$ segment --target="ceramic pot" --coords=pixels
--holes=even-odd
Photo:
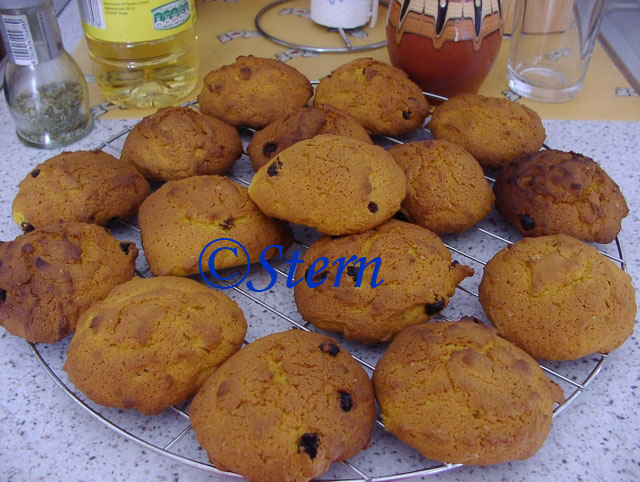
[[[426,91],[447,97],[464,92],[475,93],[485,79],[497,56],[502,41],[503,27],[500,0],[391,0],[386,30],[388,42],[387,46],[392,64],[406,71],[410,77]]]

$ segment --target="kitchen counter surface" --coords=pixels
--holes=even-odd
[[[153,453],[113,432],[83,411],[57,387],[42,369],[24,341],[10,335],[0,326],[0,479],[12,481],[48,480],[83,481],[103,480],[116,481],[229,481],[234,479],[212,475]],[[580,398],[554,420],[553,428],[543,448],[532,459],[487,467],[464,467],[423,479],[440,481],[551,480],[613,480],[628,481],[640,479],[640,350],[637,333],[609,356],[601,372]],[[628,202],[631,212],[624,222],[620,238],[624,248],[629,271],[637,288],[640,278],[640,188],[640,122],[545,121],[548,145],[553,148],[580,152],[596,159],[619,185]],[[4,102],[0,102],[0,241],[11,240],[21,233],[11,218],[11,204],[19,182],[36,164],[61,151],[43,151],[24,146],[15,137],[13,124]],[[97,121],[94,131],[85,139],[67,148],[73,150],[92,148],[133,122],[129,120]],[[360,458],[359,463],[382,472],[395,455],[375,450]],[[118,417],[135,417],[141,432],[152,430],[164,420],[118,413]],[[255,307],[247,313],[247,319],[263,317],[262,310]],[[59,349],[44,349],[52,359],[59,358],[63,352]],[[276,293],[274,304],[284,303]],[[64,11],[61,23],[67,22]],[[588,357],[584,364],[593,364]],[[74,11],[66,15],[73,19]]]

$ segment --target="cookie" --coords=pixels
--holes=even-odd
[[[240,243],[247,249],[251,263],[258,261],[261,251],[271,245],[281,245],[286,249],[292,241],[288,224],[269,218],[262,213],[249,197],[246,188],[220,176],[196,176],[175,181],[169,181],[145,200],[140,209],[138,218],[146,258],[153,274],[157,276],[169,275],[184,276],[199,272],[199,257],[207,244],[220,238],[229,238],[236,241],[219,241],[211,245],[203,255],[202,270],[207,273],[211,254],[218,248],[231,248],[219,250],[213,261],[216,270],[236,266],[246,265],[248,261],[244,252],[236,243]],[[267,259],[276,254],[277,250],[273,249],[267,253]]]
[[[304,107],[298,108],[288,115],[270,124],[263,129],[255,133],[247,149],[254,169],[256,171],[274,157],[288,147],[301,140],[308,139],[320,134],[327,134],[340,135],[353,138],[372,145],[372,141],[364,129],[353,117],[329,106],[323,108],[311,107]]]
[[[88,151],[64,152],[51,158],[40,164],[21,181],[12,208],[14,221],[26,232],[36,228],[67,221],[92,223],[103,225],[115,218],[125,219],[135,214],[150,190],[148,183],[135,167],[100,150]]]
[[[419,226],[392,219],[371,231],[335,239],[325,236],[314,242],[304,254],[305,263],[298,265],[295,278],[300,281],[295,287],[295,301],[302,317],[319,328],[342,333],[347,338],[367,343],[388,341],[398,332],[407,326],[427,321],[446,307],[458,284],[465,278],[473,275],[473,270],[456,262],[452,264],[451,253],[437,235]],[[328,263],[319,262],[311,269],[311,264],[320,257],[327,257]],[[350,264],[344,260],[354,259]],[[379,258],[377,265],[374,258]]]
[[[620,346],[633,332],[636,313],[635,293],[630,276],[591,246],[569,236],[561,234],[534,238],[525,238],[499,252],[487,263],[479,289],[479,298],[485,312],[500,334],[536,358],[552,360],[568,360],[577,359],[596,352],[607,353]]]
[[[592,159],[576,153],[553,150],[546,150],[521,156],[500,172],[494,185],[497,210],[525,236],[537,236],[564,233],[582,240],[603,243],[611,243],[621,230],[621,221],[629,212],[626,202],[617,184]]]
[[[260,128],[292,112],[295,108],[304,106],[313,94],[313,89],[308,79],[296,69],[278,60],[248,56],[239,56],[235,62],[210,72],[205,76],[203,88],[198,97],[199,107],[204,114],[214,116],[234,126],[245,126]]]
[[[250,197],[266,215],[315,228],[324,234],[339,235],[363,232],[376,226],[388,219],[398,210],[405,195],[405,176],[391,156],[382,148],[342,136],[320,135],[310,139],[301,141],[284,150],[254,175],[249,190]]]
[[[461,147],[446,140],[427,141],[407,143],[391,147],[388,151],[403,170],[407,178],[407,195],[401,206],[408,219],[439,234],[461,233],[477,223],[489,214],[492,209],[494,196],[481,168],[475,159]]]
[[[247,328],[246,320],[238,305],[220,291],[210,289],[191,279],[172,277],[137,278],[115,287],[103,300],[95,303],[79,318],[77,330],[69,346],[64,367],[74,385],[92,400],[102,405],[123,409],[135,409],[146,415],[155,415],[172,405],[184,402],[194,394],[214,370],[241,347]]]
[[[468,318],[453,322],[431,322],[407,328],[397,335],[377,365],[373,378],[376,394],[385,427],[401,440],[420,451],[425,457],[445,462],[483,465],[529,458],[542,446],[551,428],[553,405],[564,401],[563,391],[546,377],[534,359],[514,345],[499,337],[494,329]]]
[[[57,225],[52,225],[26,233],[9,242],[0,242],[0,323],[12,334],[33,342],[54,343],[74,332],[79,316],[93,302],[104,298],[113,287],[132,278],[138,251],[134,243],[116,240],[99,226],[82,223],[65,223]]]
[[[198,175],[225,174],[232,166],[235,160],[241,156],[243,151],[241,139],[235,128],[218,119],[207,116],[187,107],[165,107],[146,117],[131,130],[123,147],[121,159],[131,163],[147,178],[156,181],[166,181]]]
[[[211,461],[220,469],[233,471],[251,481],[272,482],[290,481],[303,482],[323,474],[332,462],[346,460],[369,445],[375,413],[373,389],[370,380],[360,365],[332,337],[292,329],[287,332],[275,333],[254,341],[227,360],[205,383],[193,400],[189,411],[194,432],[198,441],[206,450]]]
[[[370,134],[380,134],[395,135],[409,132],[421,127],[429,112],[429,105],[420,87],[410,80],[407,74],[398,68],[370,58],[359,58],[337,68],[328,76],[320,80],[315,92],[314,107],[330,105],[351,115],[358,120]]]
[[[537,151],[541,148],[546,136],[540,117],[528,107],[504,98],[487,97],[475,94],[462,94],[451,98],[436,108],[428,125],[436,139],[444,139],[460,145],[465,149],[484,167],[499,168],[505,165],[519,155]]]

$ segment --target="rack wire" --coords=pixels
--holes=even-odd
[[[119,434],[149,450],[192,467],[232,478],[241,478],[237,474],[221,470],[206,461],[186,454],[187,450],[180,446],[191,436],[191,443],[196,444],[185,406],[175,406],[165,411],[177,417],[178,421],[171,424],[176,427],[163,443],[152,440],[147,430],[144,437],[123,425],[139,421],[133,413],[118,411],[99,406],[88,400],[74,388],[62,370],[60,352],[55,350],[64,350],[64,343],[47,347],[41,351],[36,345],[29,343],[30,348],[43,369],[53,380],[57,386],[86,412]],[[362,466],[363,459],[356,457],[340,464],[333,464],[331,471],[325,477],[316,480],[351,482],[387,482],[437,474],[462,466],[428,460],[390,435],[379,417],[375,421],[375,427],[372,447],[393,446],[395,459],[403,459],[398,468],[387,474],[372,474],[372,468]],[[470,236],[461,235],[445,237],[445,244],[453,253],[466,259],[468,263],[484,266],[486,261],[477,247],[485,242],[490,242],[489,254],[496,252],[520,237],[503,219],[495,216],[469,230]],[[553,417],[557,416],[569,407],[589,386],[600,372],[607,358],[606,354],[598,354],[590,358],[592,364],[585,369],[584,363],[567,362],[549,365],[541,364],[542,370],[562,387],[565,393],[565,402],[555,407]],[[296,313],[288,314],[283,310],[237,286],[231,286],[232,290],[238,298],[270,314],[294,328],[315,332],[314,326],[297,319]],[[376,366],[372,359],[381,357],[380,350],[364,348],[341,338],[340,343],[346,346],[370,375]],[[616,262],[626,272],[626,262],[620,239],[616,238],[614,243],[601,247],[601,253]],[[102,142],[97,148],[109,150],[119,156],[125,137],[133,127],[129,126]],[[245,164],[245,169],[237,169],[228,175],[232,180],[246,186],[250,183],[250,168],[246,151],[236,165]],[[117,220],[118,225],[111,225],[114,234],[128,239],[139,236],[139,228],[134,224]],[[467,295],[477,307],[477,288],[459,285],[458,289]],[[381,136],[375,140],[381,145],[400,144],[410,139],[403,139]],[[140,257],[137,272],[139,276],[147,277],[151,275],[149,268]],[[294,243],[304,249],[309,248],[309,242],[300,238],[306,234],[296,232]],[[245,145],[254,131],[246,128],[242,138]],[[418,131],[418,137],[430,136],[429,131],[424,127]],[[276,272],[285,279],[288,273],[276,266]],[[454,316],[440,314],[439,319],[454,319]],[[478,312],[476,316],[486,321],[482,313]],[[422,467],[415,468],[415,458]],[[49,356],[41,352],[51,350]],[[494,180],[487,176],[490,183]],[[425,93],[429,97],[438,97]],[[335,469],[339,465],[343,470]],[[122,419],[119,423],[115,418]]]

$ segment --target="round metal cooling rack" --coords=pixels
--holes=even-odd
[[[340,36],[346,47],[332,47],[310,46],[287,41],[265,31],[261,24],[262,19],[267,12],[276,7],[292,0],[277,0],[262,8],[257,14],[255,18],[255,26],[259,33],[271,41],[287,47],[318,53],[353,53],[371,50],[386,46],[387,42],[386,40],[360,46],[353,46],[348,37],[348,33],[351,29],[336,28],[336,31]],[[383,0],[378,3],[388,8],[388,1]]]
[[[134,428],[137,421],[132,412],[118,411],[119,422],[114,421],[114,411],[90,402],[68,382],[63,381],[62,377],[66,379],[61,366],[61,344],[51,345],[51,355],[45,356],[33,343],[28,343],[38,362],[59,388],[83,409],[98,420],[119,434],[149,450],[190,466],[209,472],[234,478],[242,478],[237,474],[220,470],[206,461],[189,456],[179,447],[192,433],[189,417],[183,405],[171,407],[162,414],[173,415],[177,420],[172,422],[177,428],[171,435],[169,441],[161,444],[151,440],[153,430],[145,429],[142,434],[134,433],[135,429],[121,426],[128,422]],[[380,444],[392,444],[395,451],[408,450],[407,457],[424,461],[424,467],[407,470],[402,468],[391,474],[369,475],[370,469],[359,467],[353,459],[333,465],[326,478],[315,479],[320,481],[367,482],[397,481],[420,476],[433,475],[456,468],[463,464],[447,464],[426,459],[391,436],[385,430],[379,416],[375,421],[375,427],[372,447],[380,448]],[[540,365],[543,371],[563,388],[565,395],[565,402],[554,409],[553,417],[558,416],[576,400],[597,376],[608,356],[598,354],[590,358],[594,365],[584,368],[585,364],[569,366],[575,373],[561,373],[560,365],[566,370],[566,363],[555,366]],[[310,324],[297,320],[240,287],[233,287],[233,291],[248,302],[253,303],[296,328],[311,332]],[[492,230],[477,226],[471,229],[484,239],[494,244],[495,252],[513,241],[507,239],[508,235],[496,234],[497,227]],[[127,127],[101,144],[97,149],[109,149],[117,154],[121,154],[121,146],[132,127]],[[452,252],[465,258],[469,263],[486,264],[477,253],[454,246],[449,238],[444,242]],[[626,271],[626,263],[620,239],[616,238],[615,243],[604,247],[618,252],[614,255],[600,251],[605,256],[616,262]],[[118,220],[127,231],[124,235],[130,237],[139,235],[139,227]],[[362,356],[354,356],[371,375],[376,364],[364,360]],[[377,139],[379,143],[402,144],[403,140],[382,136]],[[477,291],[461,285],[457,288],[469,296],[477,298]],[[236,182],[248,186],[251,180],[235,175],[228,176]],[[147,266],[136,271],[141,277],[151,276]],[[394,458],[387,466],[398,461],[404,454],[394,451]],[[308,248],[308,244],[296,238],[295,243],[304,248]],[[288,274],[281,269],[275,268],[279,275],[286,278]],[[444,99],[425,92],[426,97]],[[333,466],[341,466],[342,472],[334,470]],[[45,358],[51,358],[52,362],[48,362]],[[489,183],[494,181],[488,176]],[[246,161],[246,152],[242,159]],[[440,315],[440,319],[449,319]],[[340,341],[344,345],[348,341]]]

